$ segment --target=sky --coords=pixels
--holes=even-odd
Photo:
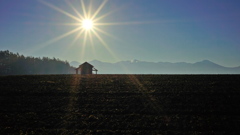
[[[192,63],[204,60],[209,60],[226,67],[233,67],[240,66],[240,0],[234,0],[150,0],[71,0],[0,0],[0,50],[8,50],[12,52],[22,54],[26,56],[58,58],[62,60],[85,62],[85,61],[98,60],[105,62],[115,62],[135,59],[143,61],[156,62],[187,62]],[[89,30],[82,28],[82,21],[88,17],[93,18],[93,28]]]

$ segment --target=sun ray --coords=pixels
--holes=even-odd
[[[108,0],[104,0],[102,3],[95,12],[92,16],[91,19],[94,19],[96,16],[101,10],[104,6]]]
[[[81,57],[82,59],[84,55],[85,57],[85,50],[87,38],[87,31],[84,32],[83,44],[82,45]]]
[[[105,42],[95,30],[92,30],[94,34],[98,39],[105,47],[105,48],[109,49],[107,44]]]
[[[85,19],[84,18],[77,10],[68,0],[65,0],[65,1],[74,11],[81,19]]]
[[[62,39],[78,31],[79,31],[80,28],[77,28],[73,29],[73,30],[63,34],[48,41],[44,43],[37,45],[38,47],[34,49],[29,49],[28,51],[32,50],[31,51],[33,52],[40,49],[45,47],[49,45]]]
[[[96,52],[94,46],[92,34],[92,32],[88,32],[90,41],[90,44],[94,57],[96,57]]]
[[[109,26],[124,25],[129,25],[144,24],[151,24],[162,23],[166,23],[179,22],[183,22],[183,21],[167,20],[161,21],[163,20],[159,21],[148,21],[142,22],[144,21],[139,22],[141,21],[131,22],[119,22],[105,23],[96,22],[98,21],[96,19],[99,19],[97,18],[95,19],[93,20],[95,26]],[[78,23],[48,23],[46,24],[53,25],[67,25],[74,26],[78,26],[80,25],[79,21]]]
[[[88,18],[91,18],[91,14],[92,6],[91,7],[92,3],[92,0],[88,1],[90,2],[88,8]]]
[[[81,4],[84,15],[84,18],[87,18],[87,12],[85,8],[85,4],[84,4],[83,0],[81,0]]]
[[[94,56],[96,54],[94,46],[94,44],[92,32],[90,34],[90,41],[92,48],[94,52]]]
[[[83,33],[84,32],[83,28],[77,35],[71,43],[70,45],[69,43],[69,47],[66,49],[69,50],[69,49],[71,46],[75,46],[74,45]],[[67,51],[63,54],[66,54],[68,51]]]
[[[108,33],[104,31],[99,28],[95,27],[94,29],[112,38],[117,40],[121,40],[116,37],[112,35],[111,35]]]
[[[93,45],[93,40],[92,33],[90,31],[89,33],[90,44],[93,48],[94,43]]]
[[[98,17],[97,18],[96,16],[92,19],[96,22],[100,20],[113,13],[121,9],[122,8],[115,8],[115,9],[108,12]]]
[[[83,46],[87,45],[86,44],[87,38],[87,31],[84,32],[84,33]]]
[[[94,22],[96,22],[100,20],[113,13],[123,8],[121,7],[117,7],[119,8],[114,8],[114,9],[98,17],[95,16],[93,19]]]
[[[120,22],[122,23],[119,22],[117,23],[95,23],[96,26],[100,26],[103,25],[101,26],[114,25],[126,25],[133,24],[133,22]]]
[[[92,30],[94,34],[103,45],[107,50],[114,58],[114,59],[118,59],[114,54],[107,44],[106,43],[95,30]]]
[[[43,44],[48,45],[52,43],[60,40],[78,31],[80,28],[75,28],[74,30],[70,31],[59,36],[46,42],[46,43]]]
[[[132,25],[139,24],[143,24],[154,23],[152,22],[120,22],[116,23],[95,23],[96,26],[98,26],[105,25],[103,26],[110,25]]]
[[[80,26],[80,23],[55,23],[55,25],[60,25],[73,26]]]
[[[71,46],[76,43],[76,42],[80,37],[84,31],[83,28],[74,39],[71,44],[70,46]]]
[[[107,26],[110,25],[108,26],[113,25],[129,25],[144,24],[153,24],[162,23],[166,23],[177,22],[173,20],[162,20],[160,21],[142,21],[128,22],[120,22],[106,23],[95,23],[96,26],[101,26],[102,25]]]
[[[96,57],[96,51],[94,46],[93,41],[91,38],[92,38],[92,34],[90,33],[90,39],[91,45],[90,43],[93,53],[94,57]]]
[[[102,32],[101,33],[106,35],[107,36],[111,37],[111,38],[116,40],[122,43],[123,44],[128,44],[126,42],[116,37],[115,36],[108,33],[99,28],[95,27],[94,29],[98,31],[98,32]]]
[[[39,0],[39,1],[47,6],[48,6],[53,9],[57,11],[62,13],[63,14],[67,15],[69,17],[78,21],[79,22],[82,20],[73,15],[55,6],[42,0]]]
[[[48,44],[47,45],[60,40],[63,38],[65,38],[65,37],[70,35],[78,31],[79,31],[80,28],[75,28],[74,30],[70,31],[59,36],[51,40],[50,40],[44,44]]]
[[[109,12],[97,18],[93,19],[94,22],[96,22],[102,19],[111,14],[113,13],[111,12]]]

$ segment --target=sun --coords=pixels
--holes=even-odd
[[[106,13],[101,15],[100,11],[101,11],[107,2],[109,0],[103,0],[103,2],[94,10],[90,0],[89,6],[85,6],[84,0],[80,0],[80,7],[76,7],[70,2],[66,0],[66,4],[71,8],[73,12],[71,13],[68,12],[54,5],[49,3],[44,0],[39,0],[40,2],[49,7],[69,17],[74,20],[76,21],[72,23],[66,23],[62,25],[65,25],[76,26],[74,29],[67,32],[55,38],[48,42],[51,43],[60,40],[65,37],[66,37],[75,33],[77,33],[76,36],[72,42],[73,45],[77,41],[83,42],[79,44],[79,45],[85,46],[86,44],[90,45],[89,44],[93,46],[93,39],[100,41],[104,46],[104,47],[108,49],[108,45],[107,44],[104,40],[101,35],[102,34],[112,37],[114,37],[112,35],[101,29],[100,30],[100,25],[111,25],[107,23],[102,23],[102,19],[109,15],[111,12]],[[81,10],[77,9],[82,9],[82,12]],[[79,4],[74,4],[77,5]]]
[[[111,34],[110,34],[104,29],[100,29],[102,28],[101,26],[117,25],[121,25],[123,23],[108,23],[104,22],[104,18],[114,12],[114,10],[109,12],[104,13],[100,13],[103,8],[107,2],[109,0],[103,0],[98,7],[94,8],[92,2],[94,1],[90,1],[88,6],[85,5],[84,0],[79,0],[79,4],[73,4],[72,2],[65,0],[66,3],[70,8],[71,13],[58,7],[53,4],[46,2],[46,0],[39,0],[41,3],[51,8],[52,9],[57,11],[74,20],[74,22],[68,23],[62,23],[62,25],[67,26],[67,25],[73,27],[73,29],[66,32],[48,41],[41,46],[42,47],[46,46],[62,39],[73,34],[77,35],[75,37],[68,46],[69,48],[74,45],[76,45],[82,48],[81,51],[81,56],[82,58],[85,54],[85,46],[90,45],[92,48],[93,53],[95,56],[95,44],[96,42],[101,44],[109,53],[113,58],[117,59],[113,52],[109,46],[102,37],[103,35],[108,36],[114,39],[118,39]],[[77,10],[80,9],[82,10]]]
[[[92,20],[88,19],[84,19],[82,22],[82,28],[84,28],[86,30],[91,30],[93,28],[94,24]]]

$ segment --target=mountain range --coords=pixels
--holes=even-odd
[[[165,62],[150,62],[135,60],[124,61],[120,61],[115,63],[102,62],[97,60],[87,62],[91,64],[98,70],[99,75],[100,74],[240,74],[240,66],[238,67],[225,67],[217,64],[208,60],[204,60],[199,62],[193,63],[179,62],[175,63]],[[72,61],[71,63],[70,61],[70,65],[74,67],[78,67],[81,63],[76,61]]]

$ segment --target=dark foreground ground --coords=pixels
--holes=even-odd
[[[65,75],[34,75],[32,76],[4,76],[0,77],[0,134],[52,134],[131,134],[190,134],[194,135],[201,134],[240,134],[240,75],[97,75],[87,76]]]

